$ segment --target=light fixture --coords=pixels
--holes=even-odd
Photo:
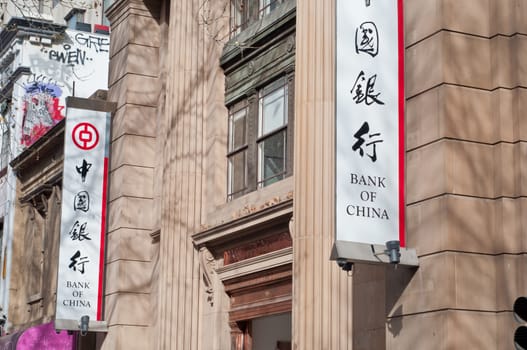
[[[371,245],[372,252],[374,256],[384,255],[383,254],[388,256],[389,263],[394,264],[399,264],[400,262],[401,255],[400,250],[400,241],[398,240],[392,240],[385,243],[386,248],[383,252],[376,253],[373,245]]]
[[[81,317],[79,326],[80,330],[80,335],[82,336],[86,336],[88,332],[89,328],[89,319],[90,319],[88,315],[85,315]]]
[[[388,256],[389,258],[389,262],[392,264],[398,264],[400,261],[401,254],[400,253],[400,241],[396,240],[391,240],[393,241],[387,241],[386,244],[386,248],[387,248],[385,252]]]
[[[353,263],[343,258],[338,258],[336,261],[339,267],[343,270],[348,272],[352,270],[353,266]]]

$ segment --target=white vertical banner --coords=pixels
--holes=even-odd
[[[401,246],[405,246],[404,235],[404,63],[402,0],[337,0],[336,13],[336,192],[336,240],[373,244],[384,244],[391,240],[400,240]]]
[[[77,324],[82,316],[89,316],[90,323],[102,320],[102,311],[105,243],[108,166],[110,113],[69,107],[66,114],[61,229],[57,292],[56,316],[55,327],[62,329],[78,329]]]

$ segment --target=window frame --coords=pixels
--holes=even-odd
[[[255,22],[261,19],[275,10],[277,6],[288,0],[230,0],[230,16],[229,20],[230,28],[230,36],[231,38],[235,36]],[[238,21],[238,16],[239,18],[239,24]]]
[[[276,8],[276,6],[280,5],[284,0],[259,0],[258,3],[258,14],[259,14],[258,18],[260,19],[269,14]],[[275,6],[275,8],[270,7]],[[269,2],[266,4],[264,3]]]
[[[65,15],[64,19],[66,22],[68,28],[76,30],[77,28],[77,23],[84,23],[86,10],[77,8],[73,8]]]
[[[0,150],[1,154],[0,155],[0,171],[7,167],[9,162],[11,134],[9,126],[6,122],[0,124],[0,135],[1,139]]]
[[[289,110],[288,82],[285,76],[284,76],[261,88],[258,92],[258,134],[256,141],[258,153],[257,158],[257,188],[261,188],[267,186],[266,182],[276,178],[275,182],[284,179],[287,172],[287,162],[288,154],[287,149],[288,139],[287,134]],[[284,162],[282,172],[269,177],[264,177],[265,167],[264,154],[262,149],[265,142],[266,141],[282,133],[284,134],[283,156]],[[266,132],[264,130],[265,121],[264,110],[264,99],[279,90],[284,90],[281,98],[285,100],[283,104],[282,123],[281,125]]]
[[[248,177],[248,161],[249,139],[248,131],[249,117],[249,106],[247,100],[242,100],[229,108],[228,127],[227,157],[227,169],[228,173],[227,180],[227,196],[229,201],[238,197],[246,193],[249,184]],[[244,170],[244,182],[242,190],[233,191],[233,185],[232,172],[231,159],[245,152]],[[233,117],[245,109],[245,124],[244,128],[245,138],[245,143],[237,147],[234,144],[232,132],[233,128]]]
[[[246,194],[267,186],[291,176],[293,172],[293,140],[294,118],[294,71],[284,72],[270,81],[260,85],[258,89],[250,91],[243,99],[229,106],[227,153],[227,201],[231,201]],[[284,171],[269,178],[261,178],[262,167],[260,155],[260,144],[279,133],[284,133],[285,144],[284,145]],[[260,104],[262,92],[264,97],[282,88],[285,90],[284,95],[284,109],[286,114],[284,123],[280,126],[271,130],[264,134],[260,134],[260,126],[261,112]],[[231,117],[243,108],[247,108],[246,121],[246,145],[234,149],[230,149],[231,139]],[[245,165],[245,171],[246,179],[245,188],[240,191],[232,192],[233,187],[232,180],[232,170],[230,164],[230,158],[244,151],[246,152]],[[279,179],[270,183],[264,183],[278,176]]]

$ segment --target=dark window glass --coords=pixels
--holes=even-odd
[[[229,173],[230,177],[229,188],[229,199],[233,199],[238,197],[244,193],[247,187],[246,183],[247,171],[247,162],[246,151],[241,151],[229,157]]]
[[[260,164],[259,181],[259,186],[266,186],[284,178],[286,169],[285,167],[286,153],[286,133],[284,129],[278,133],[272,135],[259,143]]]
[[[242,103],[233,108],[229,116],[229,131],[228,154],[228,196],[230,200],[243,194],[247,187],[247,107],[245,102]]]

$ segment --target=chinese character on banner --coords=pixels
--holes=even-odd
[[[89,209],[89,204],[90,200],[89,195],[87,191],[81,191],[76,194],[76,195],[74,199],[74,209],[75,211],[80,210],[86,213]]]
[[[91,240],[91,238],[87,236],[90,234],[86,231],[87,222],[82,223],[81,225],[77,219],[69,232],[69,235],[72,240],[77,240],[81,241],[86,240]]]
[[[372,154],[365,153],[372,161],[372,162],[376,162],[377,158],[376,148],[376,144],[384,141],[381,139],[376,139],[382,134],[376,133],[368,134],[370,130],[368,122],[364,122],[357,132],[353,135],[357,140],[352,147],[352,151],[359,151],[360,156],[363,157],[365,152],[362,147],[363,146],[372,148]],[[366,142],[363,136],[366,136],[370,142]]]
[[[372,57],[375,57],[378,53],[379,44],[378,31],[375,23],[371,22],[364,22],[356,29],[355,38],[355,48],[357,53],[362,52],[368,54]]]
[[[77,173],[82,176],[81,177],[83,183],[85,182],[87,174],[92,165],[91,163],[88,163],[84,158],[81,166],[75,166]]]
[[[371,76],[366,80],[365,72],[361,70],[355,82],[351,91],[350,91],[353,96],[352,98],[355,102],[357,104],[364,102],[366,105],[370,105],[374,103],[384,105],[384,102],[379,99],[380,92],[375,93],[375,83],[378,76],[375,74]]]
[[[85,266],[84,265],[89,262],[88,258],[86,257],[81,257],[81,253],[78,249],[76,252],[70,259],[71,262],[68,267],[74,270],[74,271],[78,271],[82,274],[84,274],[85,270]]]

